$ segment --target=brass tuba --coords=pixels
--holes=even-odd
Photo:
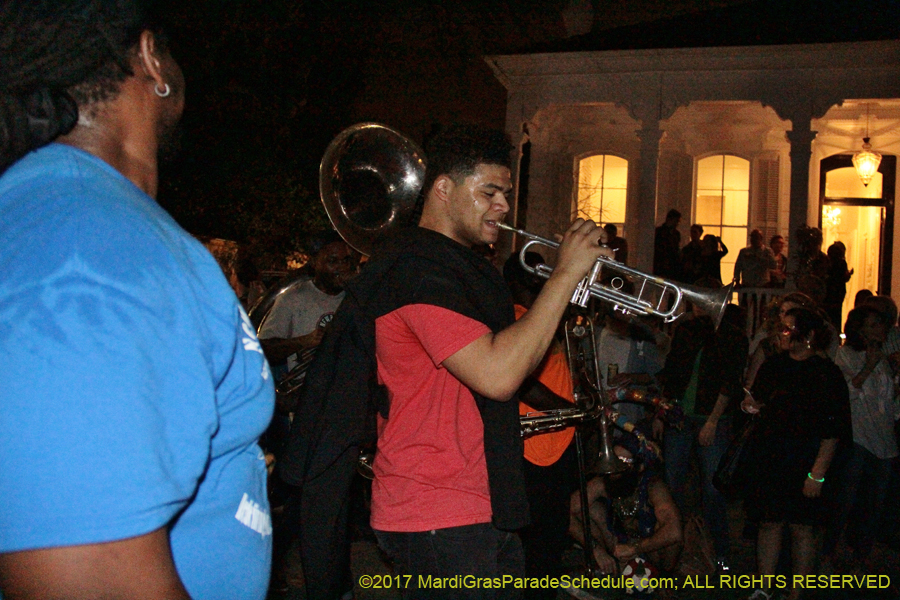
[[[291,413],[298,400],[307,369],[314,356],[314,348],[305,351],[299,358],[298,364],[285,375],[276,385],[276,406],[281,412]],[[307,281],[309,277],[304,274],[287,276],[281,280],[260,299],[248,312],[248,316],[258,335],[265,320],[278,298]]]
[[[360,123],[344,130],[328,145],[320,166],[320,195],[326,211],[335,229],[346,242],[363,254],[370,256],[377,242],[397,228],[408,225],[423,185],[426,165],[424,154],[416,144],[395,130],[377,123]]]
[[[320,198],[334,228],[349,245],[367,256],[371,255],[378,241],[398,228],[407,225],[414,211],[425,173],[425,158],[418,146],[397,131],[378,123],[360,123],[343,130],[327,147],[320,166]],[[302,389],[306,373],[315,353],[314,347],[298,357],[298,364],[276,385],[276,404],[288,411],[296,402]],[[258,333],[276,299],[307,280],[308,276],[293,276],[285,279],[270,291],[251,309],[249,316]]]
[[[348,244],[366,256],[371,256],[379,241],[399,228],[410,225],[424,180],[426,164],[424,153],[416,144],[395,130],[377,123],[360,123],[343,130],[329,145],[320,164],[320,196],[333,227]],[[372,467],[374,456],[369,449],[361,449],[356,470],[365,479],[374,479]]]

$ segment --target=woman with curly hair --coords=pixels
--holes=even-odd
[[[745,388],[751,388],[760,367],[766,359],[782,351],[781,340],[781,334],[783,323],[783,318],[790,309],[800,307],[815,309],[815,302],[808,296],[800,292],[792,292],[780,298],[775,299],[766,310],[766,319],[763,325],[751,341],[749,348],[750,357],[745,376]]]
[[[821,314],[805,308],[791,308],[782,319],[781,344],[783,351],[770,357],[760,368],[752,389],[752,398],[745,399],[742,409],[760,412],[760,421],[748,448],[748,493],[744,505],[749,519],[760,522],[757,546],[758,571],[762,575],[775,575],[785,524],[789,527],[794,572],[797,576],[811,574],[815,560],[814,527],[824,523],[826,512],[821,493],[840,439],[849,437],[849,403],[847,387],[840,371],[831,361],[820,354],[829,342],[830,333]],[[798,598],[800,589],[794,588],[789,598]],[[768,598],[766,592],[760,589],[756,599]]]

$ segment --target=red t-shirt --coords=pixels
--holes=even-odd
[[[484,324],[444,308],[422,303],[402,307],[376,320],[376,352],[379,380],[387,387],[390,404],[389,420],[378,418],[378,447],[373,467],[375,474],[372,491],[371,522],[373,528],[382,531],[413,532],[490,522],[492,514],[484,449],[483,421],[470,390],[440,365],[445,359],[491,330]]]

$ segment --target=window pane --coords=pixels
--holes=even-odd
[[[726,191],[724,195],[725,197],[723,216],[723,224],[728,225],[747,225],[748,219],[749,191]]]
[[[601,216],[603,223],[613,222],[614,223],[624,222],[625,218],[626,194],[626,190],[622,189],[607,189],[604,193],[603,212]]]
[[[590,219],[597,222],[599,218],[600,208],[599,203],[596,204],[589,202],[579,202],[579,207],[577,212],[577,216],[586,220]]]
[[[607,155],[605,160],[604,185],[605,189],[626,189],[627,185],[627,180],[628,162],[624,159],[615,156]]]
[[[704,225],[709,224],[719,225],[721,222],[722,195],[700,195],[698,191],[696,210],[696,222]]]
[[[736,190],[745,191],[749,190],[749,161],[735,156],[725,155],[724,160],[724,172],[723,185],[725,190]]]
[[[593,220],[599,224],[612,223],[624,223],[627,185],[627,160],[611,155],[594,155],[579,161],[578,204],[578,215]]]
[[[601,202],[603,163],[602,156],[592,156],[580,161],[579,168],[578,203],[579,216],[595,220],[599,218]]]
[[[723,164],[723,157],[720,155],[705,158],[698,161],[697,172],[697,186],[698,192],[702,190],[720,190],[722,186]]]
[[[697,160],[697,174],[698,186],[696,191],[695,212],[695,221],[703,226],[710,233],[714,233],[723,226],[741,226],[741,231],[745,231],[748,223],[749,203],[749,161],[736,156],[719,155]],[[736,254],[723,259],[723,264],[735,261]],[[744,240],[739,240],[738,250],[745,245]],[[732,247],[728,240],[724,240],[726,245]],[[728,235],[739,235],[735,232]]]

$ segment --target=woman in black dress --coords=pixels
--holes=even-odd
[[[774,575],[780,549],[784,525],[788,523],[792,542],[793,567],[795,575],[806,575],[812,572],[815,557],[813,527],[825,523],[825,506],[820,495],[839,439],[850,435],[849,402],[848,390],[841,372],[833,362],[816,353],[828,345],[830,333],[821,314],[802,308],[792,308],[783,319],[782,347],[785,351],[771,357],[760,368],[753,387],[753,398],[744,401],[742,408],[750,411],[759,410],[760,420],[748,456],[749,489],[745,502],[748,517],[760,523],[757,549],[758,567],[761,575]],[[788,598],[796,598],[800,590],[794,588]]]

